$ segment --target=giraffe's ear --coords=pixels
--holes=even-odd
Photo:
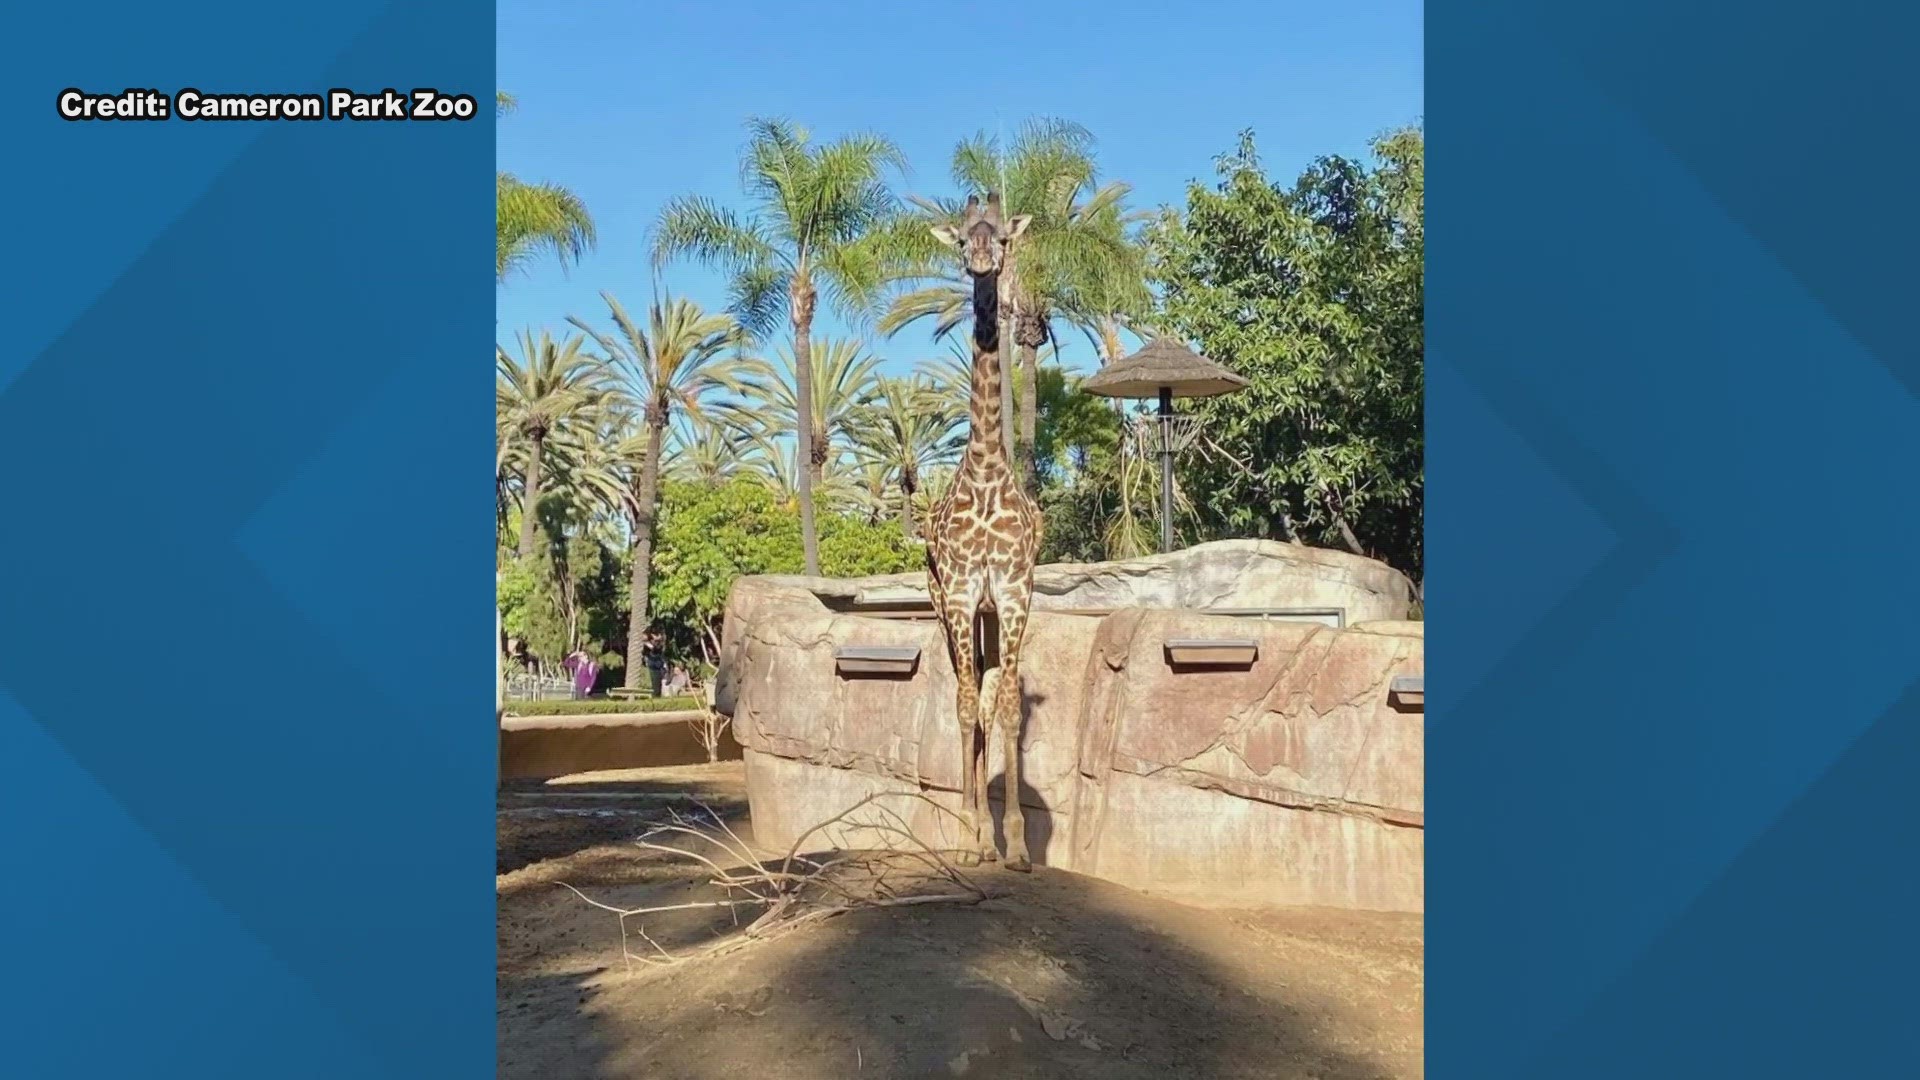
[[[944,225],[933,225],[928,229],[937,240],[949,246],[958,246],[960,239],[960,234],[952,227]]]
[[[1009,240],[1019,237],[1025,230],[1031,221],[1031,215],[1015,215],[1009,220],[1007,228],[1007,236]]]

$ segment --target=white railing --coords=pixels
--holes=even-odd
[[[505,698],[510,701],[570,700],[573,695],[573,685],[570,679],[562,677],[550,677],[524,673],[506,676],[504,690]]]

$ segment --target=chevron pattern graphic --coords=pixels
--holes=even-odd
[[[492,21],[456,4],[362,2],[264,7],[216,1],[190,8],[55,4],[11,16],[19,55],[4,75],[20,247],[7,284],[16,345],[0,357],[0,447],[14,465],[0,540],[0,809],[12,824],[4,916],[18,932],[4,1071],[11,1075],[480,1076],[492,1070],[492,793],[495,741],[488,727],[489,511],[491,281],[482,221],[491,209],[492,116],[467,124],[70,123],[57,118],[54,96],[65,86],[311,92],[337,85],[493,88]]]
[[[1890,45],[1862,41],[1861,4],[1823,10],[1816,26],[1797,12],[1631,3],[1606,14],[1498,3],[1429,6],[1431,137],[1428,638],[1435,694],[1429,705],[1428,1058],[1435,1077],[1877,1074],[1916,1052],[1893,1036],[1879,987],[1905,983],[1915,952],[1881,938],[1915,902],[1913,873],[1873,831],[1913,817],[1893,801],[1914,758],[1920,581],[1903,568],[1917,520],[1905,474],[1920,457],[1920,364],[1893,326],[1911,221],[1892,222],[1833,189],[1900,112],[1856,48],[1894,64]]]

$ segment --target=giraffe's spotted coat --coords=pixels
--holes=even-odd
[[[998,732],[1005,757],[1004,831],[1009,868],[1026,869],[1029,865],[1020,797],[1019,737],[1022,718],[1019,661],[1033,593],[1033,571],[1042,534],[1040,509],[1022,488],[1004,450],[1000,398],[1002,376],[998,329],[999,252],[979,253],[983,241],[1006,245],[1025,223],[1021,219],[1011,231],[1002,226],[998,194],[990,194],[985,212],[970,198],[963,232],[967,237],[968,271],[974,278],[973,380],[969,405],[970,427],[968,447],[949,490],[930,510],[926,532],[930,593],[944,628],[958,680],[958,711],[963,759],[963,802],[972,816],[978,853],[982,859],[994,859],[986,787],[985,739]],[[998,677],[985,682],[993,697],[982,715],[982,687],[977,664],[976,617],[983,611],[994,612],[999,632]]]

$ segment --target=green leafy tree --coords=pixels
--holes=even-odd
[[[1038,367],[1036,398],[1038,420],[1035,455],[1042,483],[1066,482],[1102,468],[1119,451],[1121,434],[1120,418],[1108,400],[1081,390],[1080,380],[1056,364],[1043,363]]]
[[[800,519],[796,509],[780,500],[772,490],[743,476],[716,486],[675,482],[666,484],[660,542],[656,550],[652,597],[656,610],[695,632],[711,658],[717,651],[717,623],[735,579],[746,574],[795,574],[805,571]],[[871,524],[855,516],[822,515],[821,555],[825,572],[835,577],[900,572],[922,566],[924,557],[891,520]]]
[[[806,129],[781,120],[755,118],[748,123],[749,143],[743,153],[740,172],[752,208],[741,215],[705,197],[678,197],[665,207],[655,232],[655,265],[686,255],[731,274],[735,315],[751,330],[765,338],[785,312],[796,356],[796,416],[812,416],[812,326],[820,292],[846,316],[865,319],[873,312],[902,257],[891,224],[899,205],[883,179],[889,169],[905,172],[904,158],[892,141],[873,135],[850,135],[830,142],[814,143]],[[817,573],[819,558],[811,470],[801,470],[798,480],[806,566]],[[801,460],[814,460],[811,429],[801,424],[796,432]]]
[[[630,594],[633,605],[628,623],[625,675],[627,687],[637,687],[644,668],[642,653],[649,623],[647,602],[666,432],[676,413],[697,422],[705,419],[716,395],[742,388],[735,374],[744,364],[735,351],[742,339],[741,328],[732,315],[707,313],[698,305],[685,299],[655,299],[644,326],[632,318],[615,297],[603,292],[615,331],[604,334],[576,316],[568,321],[592,336],[611,357],[619,377],[619,397],[639,416],[637,439],[628,440],[612,491],[627,516],[632,541]]]
[[[856,515],[835,515],[825,520],[822,535],[822,572],[831,577],[853,577],[899,573],[925,569],[924,548],[909,539],[897,521],[889,519],[872,520]]]
[[[575,649],[584,649],[604,662],[619,659],[618,653],[609,655],[605,646],[618,629],[619,615],[616,605],[618,563],[608,547],[580,525],[565,500],[556,495],[543,500],[536,529],[537,545],[533,558],[519,561],[501,576],[502,622],[510,635],[520,637],[541,666],[549,669]]]
[[[563,267],[576,263],[596,244],[596,227],[583,202],[569,190],[558,185],[527,183],[506,172],[497,172],[496,201],[497,235],[497,279],[503,281],[515,271],[524,269],[543,254],[553,256]],[[503,116],[513,111],[517,102],[504,92],[496,92],[497,112]]]
[[[1289,187],[1267,178],[1249,133],[1219,162],[1217,186],[1191,185],[1184,214],[1167,216],[1152,232],[1154,274],[1163,287],[1166,323],[1251,382],[1248,390],[1195,403],[1208,434],[1182,474],[1190,490],[1205,493],[1197,508],[1205,529],[1221,534],[1281,536],[1375,555],[1419,576],[1423,511],[1423,135],[1416,127],[1375,140],[1373,163],[1322,157]]]
[[[532,569],[527,563],[515,560],[501,567],[497,577],[496,597],[501,619],[501,631],[506,637],[525,641],[528,637],[528,612],[537,585]]]

